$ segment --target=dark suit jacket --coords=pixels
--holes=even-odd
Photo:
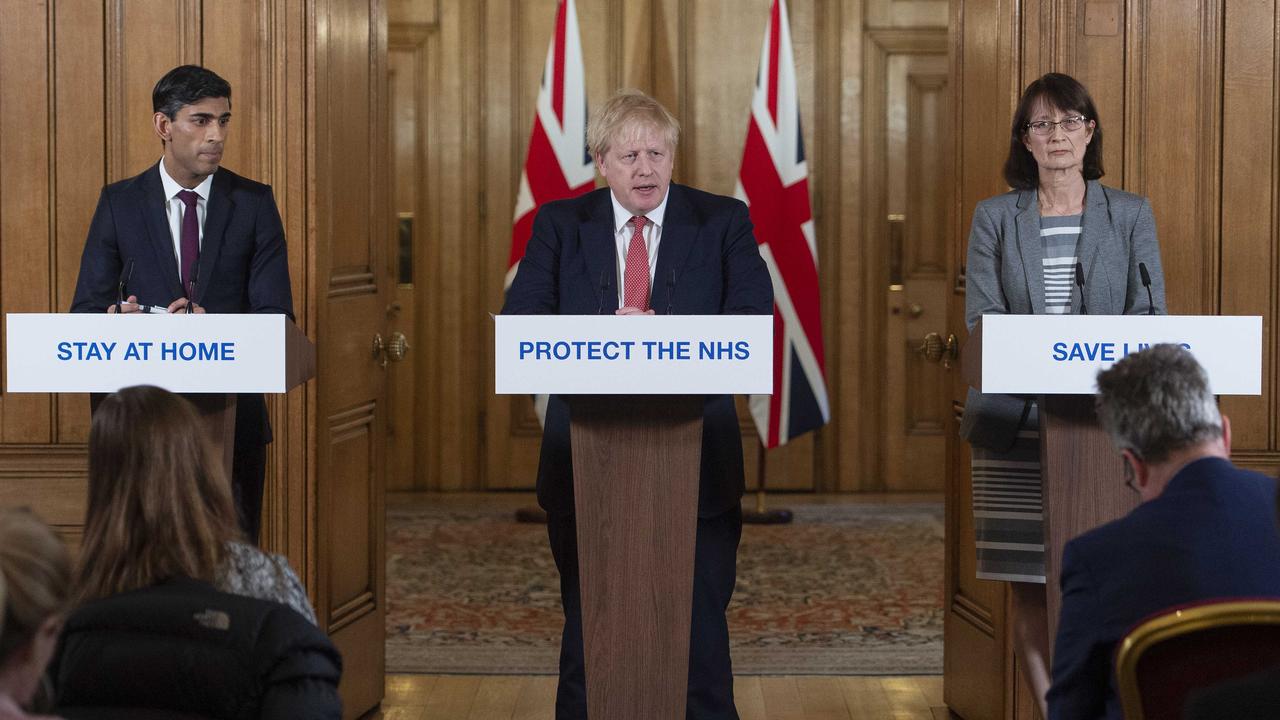
[[[242,177],[223,167],[213,175],[196,281],[196,303],[212,313],[281,313],[293,318],[293,307],[283,227],[270,187]],[[123,296],[136,295],[141,304],[165,306],[183,295],[171,230],[164,210],[164,191],[158,166],[154,165],[137,176],[108,185],[102,190],[86,241],[71,312],[103,312],[116,301],[121,272],[131,260],[134,265]],[[271,439],[262,395],[240,395],[237,411],[237,443],[256,436],[264,443]]]
[[[773,309],[772,281],[759,253],[746,206],[742,202],[671,183],[665,213],[652,293],[652,306],[656,314],[771,314]],[[613,209],[608,187],[575,198],[549,203],[538,211],[526,252],[506,298],[502,314],[612,314],[617,308],[617,266]],[[707,396],[704,409],[699,515],[709,518],[738,504],[744,486],[741,436],[732,396]],[[553,395],[548,402],[537,480],[539,504],[551,514],[568,515],[574,511],[569,407],[563,398]]]
[[[1069,541],[1063,555],[1061,616],[1053,656],[1053,684],[1048,696],[1049,720],[1122,718],[1115,686],[1114,655],[1118,642],[1136,623],[1161,610],[1193,602],[1230,597],[1280,597],[1280,536],[1276,528],[1276,481],[1263,475],[1235,468],[1228,460],[1207,457],[1190,463],[1175,476],[1160,497],[1144,503],[1126,516]]]

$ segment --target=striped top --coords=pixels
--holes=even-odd
[[[1043,274],[1045,293],[1045,308],[1047,314],[1067,314],[1070,308],[1075,278],[1075,266],[1078,261],[1077,246],[1081,231],[1082,215],[1065,216],[1045,216],[1040,218],[1040,233],[1043,246]]]

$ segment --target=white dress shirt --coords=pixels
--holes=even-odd
[[[610,195],[614,211],[617,270],[618,307],[623,307],[624,299],[624,284],[627,250],[634,232],[634,227],[631,222],[632,214],[622,206],[611,190]],[[667,194],[656,208],[643,216],[648,220],[643,231],[643,235],[648,255],[650,286],[650,306],[654,305],[652,299],[658,252],[666,206],[670,191],[668,187]]]
[[[167,173],[162,159],[159,164],[160,177],[165,194],[165,209],[171,233],[178,274],[181,277],[181,230],[185,204],[177,196],[179,192],[185,189]],[[202,247],[204,225],[207,214],[207,207],[212,185],[212,173],[192,190],[199,196],[197,202],[197,213],[199,232],[199,240]]]

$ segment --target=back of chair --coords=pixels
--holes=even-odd
[[[1172,609],[1148,619],[1133,628],[1119,646],[1116,659],[1118,690],[1126,720],[1150,720],[1182,717],[1184,704],[1191,692],[1280,664],[1280,600],[1250,600],[1213,601]]]

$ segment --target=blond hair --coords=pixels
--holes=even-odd
[[[595,157],[605,154],[615,142],[622,141],[622,133],[641,127],[650,128],[664,134],[672,151],[676,148],[680,131],[679,123],[658,101],[641,91],[633,89],[623,89],[616,93],[593,113],[587,128],[587,140],[589,152]]]
[[[52,529],[30,511],[23,509],[0,509],[0,621],[0,664],[6,662],[13,651],[28,642],[49,618],[64,611],[68,605],[71,586],[71,560],[66,547]]]
[[[212,582],[227,553],[226,544],[241,537],[227,476],[193,407],[184,399],[155,386],[134,386],[105,397],[93,415],[89,440],[88,500],[82,549],[77,570],[78,595],[81,602],[141,588],[178,576]]]

